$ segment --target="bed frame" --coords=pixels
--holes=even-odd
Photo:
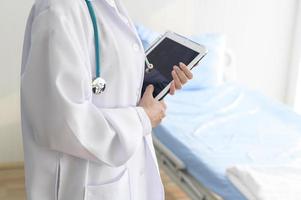
[[[164,171],[179,187],[185,191],[192,200],[222,200],[224,199],[208,189],[201,183],[188,173],[186,169],[185,163],[181,161],[178,157],[161,143],[157,137],[153,133],[153,138],[154,146],[156,150],[157,157],[160,168],[164,170]],[[226,49],[225,54],[225,62],[222,69],[223,79],[222,81],[236,81],[236,58],[234,54],[230,49]]]
[[[185,164],[174,154],[168,149],[153,135],[153,139],[158,161],[160,166],[164,171],[179,187],[185,191],[192,200],[223,200],[223,199],[203,186],[203,184],[198,181],[192,176],[187,172]]]

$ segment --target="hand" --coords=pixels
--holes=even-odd
[[[166,104],[165,105],[164,101],[156,101],[158,100],[154,99],[153,94],[154,89],[153,85],[149,85],[146,89],[141,100],[140,101],[138,105],[139,106],[143,107],[149,118],[151,122],[153,128],[160,124],[160,123],[165,116]]]
[[[192,73],[185,64],[181,63],[180,62],[179,67],[174,65],[172,73],[173,80],[170,87],[170,92],[168,92],[172,95],[174,95],[176,90],[178,90],[182,88],[182,86],[188,82],[189,79],[190,81],[193,77],[193,75]]]

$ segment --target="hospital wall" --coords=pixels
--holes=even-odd
[[[290,61],[293,31],[296,15],[296,11],[298,0],[211,0],[138,0],[124,0],[132,16],[135,20],[144,24],[158,31],[163,32],[168,29],[173,30],[186,35],[194,35],[206,32],[215,32],[225,34],[227,39],[228,47],[235,55],[237,71],[237,80],[241,83],[261,91],[265,94],[281,101],[285,100],[286,96],[288,68]]]
[[[25,23],[31,5],[33,1],[31,0],[23,0],[21,1],[0,1],[0,163],[9,162],[17,162],[23,160],[22,141],[20,123],[19,88],[19,80],[21,57],[22,45]]]
[[[188,35],[206,32],[218,32],[226,35],[228,48],[236,55],[237,81],[252,88],[256,89],[273,98],[284,101],[286,95],[287,77],[289,70],[293,29],[295,18],[297,0],[183,0],[123,0],[128,8],[130,14],[136,21],[144,24],[157,31],[173,30],[180,33]],[[22,140],[20,127],[19,100],[19,79],[22,43],[26,18],[33,0],[23,0],[22,3],[14,1],[0,1],[0,103],[0,163],[9,162],[23,161]]]

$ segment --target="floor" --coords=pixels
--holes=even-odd
[[[8,169],[4,170],[0,170],[0,200],[24,200],[25,198],[24,185],[24,171],[21,169]]]
[[[20,169],[10,169],[0,170],[0,200],[24,200],[25,198],[24,185],[24,173],[23,169],[19,168]],[[172,182],[168,176],[163,172],[165,171],[161,171],[161,176],[165,187],[166,199],[167,200],[189,200],[189,199],[186,195],[176,184]]]
[[[165,195],[165,200],[190,200],[190,198],[186,195],[184,191],[183,191],[173,182],[171,180],[164,172],[165,171],[161,170],[161,177],[164,185],[165,191],[166,197]]]

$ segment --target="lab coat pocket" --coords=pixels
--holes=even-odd
[[[89,185],[86,187],[85,196],[85,200],[121,200],[119,199],[126,200],[130,200],[130,189],[129,180],[128,169],[124,169],[126,170],[119,176],[117,180],[105,184],[99,185]]]

